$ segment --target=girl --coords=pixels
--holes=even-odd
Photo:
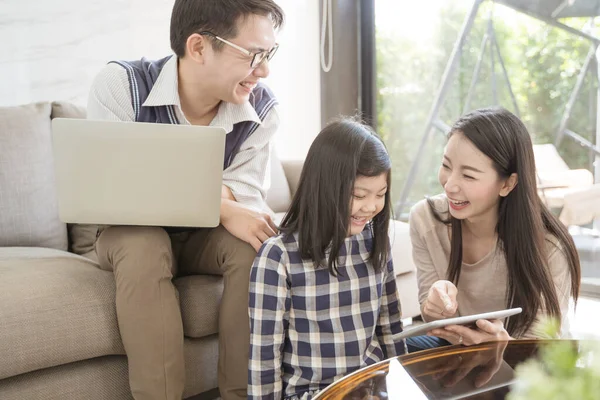
[[[317,137],[310,148],[292,204],[281,225],[281,234],[266,241],[260,250],[251,270],[250,297],[250,314],[251,332],[248,399],[308,399],[338,378],[360,368],[406,352],[404,341],[393,342],[392,336],[402,331],[400,308],[390,252],[388,229],[390,214],[390,159],[382,142],[369,127],[350,120],[342,120],[328,125]]]
[[[479,320],[475,329],[462,326],[451,326],[428,333],[442,339],[423,337],[408,339],[409,352],[448,343],[470,345],[486,341],[541,337],[541,332],[536,322],[542,314],[560,320],[567,316],[570,295],[577,301],[580,283],[580,265],[574,242],[566,229],[543,204],[537,194],[535,166],[531,139],[526,127],[517,117],[504,109],[492,108],[473,111],[459,119],[451,130],[439,172],[439,179],[445,194],[422,201],[414,206],[410,215],[410,231],[419,284],[419,299],[424,320],[432,320],[522,306],[522,313],[509,318],[505,327],[501,321]]]

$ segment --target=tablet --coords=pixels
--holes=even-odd
[[[502,310],[478,314],[445,319],[438,320],[419,325],[413,328],[407,329],[400,333],[393,336],[395,340],[405,339],[405,338],[419,335],[423,335],[432,330],[438,328],[442,328],[449,325],[463,325],[474,324],[477,320],[482,319],[490,320],[493,319],[503,319],[510,316],[518,314],[522,312],[522,307]]]

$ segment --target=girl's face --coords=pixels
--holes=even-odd
[[[444,189],[449,202],[450,215],[458,219],[464,219],[474,222],[481,220],[495,219],[497,216],[500,197],[508,195],[516,183],[516,174],[512,174],[508,179],[501,178],[495,169],[492,160],[483,153],[469,140],[462,133],[458,132],[452,135],[447,144],[438,176],[440,182]]]
[[[385,195],[388,189],[387,182],[387,173],[383,173],[375,177],[357,176],[352,190],[351,211],[349,230],[349,236],[353,236],[362,232],[366,224],[380,212],[384,208],[385,202]]]

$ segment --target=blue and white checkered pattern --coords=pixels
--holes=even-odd
[[[332,276],[326,267],[315,268],[312,261],[300,257],[297,234],[276,236],[265,242],[259,252],[251,271],[249,307],[251,328],[248,399],[310,399],[313,394],[343,376],[363,367],[406,352],[404,341],[393,342],[392,336],[402,331],[400,307],[391,256],[384,271],[376,272],[368,258],[373,243],[371,230],[368,226],[362,233],[346,239],[340,252],[338,277]]]

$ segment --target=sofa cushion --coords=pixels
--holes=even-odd
[[[73,118],[86,119],[86,108],[67,102],[63,102],[59,101],[52,103],[52,113],[51,118]]]
[[[418,288],[416,272],[410,272],[401,274],[396,277],[396,282],[401,308],[402,318],[415,317],[421,314],[418,298]]]
[[[0,381],[0,399],[5,400],[101,400],[111,399],[120,400],[133,400],[129,385],[127,360],[125,356],[107,356],[77,362],[31,372],[6,379]]]
[[[83,257],[57,250],[40,248],[7,247],[0,249],[0,291],[2,298],[0,305],[0,353],[3,359],[11,362],[0,362],[0,379],[40,369],[112,354],[124,354],[117,324],[115,302],[115,283],[113,273],[101,270],[95,263]]]
[[[97,225],[85,224],[67,224],[69,243],[69,251],[91,258],[95,258],[94,246],[100,226]],[[71,118],[86,119],[86,108],[70,103],[58,101],[52,103],[52,119],[57,118]]]
[[[212,335],[198,339],[191,339],[187,338],[184,340],[185,374],[186,377],[183,398],[187,399],[206,391],[216,388],[218,383],[217,379],[218,349],[218,335]],[[207,399],[207,396],[199,396],[193,399]]]
[[[389,233],[392,249],[392,257],[394,265],[394,269],[396,276],[406,273],[416,271],[416,269],[412,255],[412,247],[409,230],[409,226],[407,223],[395,220],[390,220]]]
[[[218,312],[223,290],[223,280],[221,276],[207,275],[193,275],[175,279],[174,282],[179,294],[180,304],[184,330],[184,335],[191,338],[201,338],[208,335],[216,334],[218,331]]]
[[[0,108],[0,246],[32,246],[52,248],[63,250],[67,250],[67,239],[66,226],[59,221],[55,184],[51,142],[51,103],[37,103],[23,106]]]
[[[287,210],[291,202],[291,193],[284,169],[281,162],[275,152],[271,152],[270,175],[271,184],[266,197],[267,204],[275,213],[288,211]]]

